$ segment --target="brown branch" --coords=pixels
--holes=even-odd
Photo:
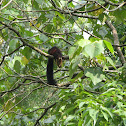
[[[72,13],[71,14],[74,16],[86,18],[93,19],[98,19],[98,16],[85,15],[82,14]],[[65,13],[65,14],[69,14],[70,13]]]
[[[19,84],[18,83],[17,87],[14,88],[7,91],[4,91],[0,92],[0,96],[1,98],[3,94],[12,92],[19,88],[20,88],[21,85]],[[26,78],[25,80],[21,83],[25,83],[26,82]]]
[[[0,67],[4,61],[5,57],[6,57],[12,54],[17,51],[22,47],[24,46],[22,45],[20,46],[10,53],[3,56],[2,60],[0,64]]]
[[[116,68],[118,68],[122,67],[122,64],[118,65],[115,65],[115,67],[111,66],[108,66],[109,71],[110,70],[114,70],[116,66]],[[103,68],[104,66],[100,64],[95,60],[94,61],[98,67]]]
[[[106,23],[111,30],[112,30],[114,41],[114,45],[119,45],[119,41],[117,31],[115,27],[113,26],[111,22],[107,20]],[[121,61],[122,65],[126,62],[123,54],[120,48],[121,47],[116,46],[115,48]]]
[[[118,10],[120,8],[126,4],[126,2],[121,3],[117,8],[111,10],[107,10],[107,9],[104,11],[110,12]]]
[[[0,2],[0,6],[2,4],[3,0],[1,0]]]
[[[101,92],[91,91],[90,91],[86,89],[84,89],[85,91],[90,93],[97,94],[101,94]]]
[[[13,89],[6,91],[4,91],[0,92],[0,95],[2,98],[3,94],[8,93],[14,91],[20,87],[22,85],[19,85]]]
[[[45,32],[42,30],[41,30],[37,27],[36,26],[33,22],[34,21],[30,20],[28,16],[21,10],[23,14],[27,17],[27,21],[28,19],[29,21],[32,25],[33,26],[41,33],[42,33],[47,36],[52,38],[61,39],[65,41],[67,43],[71,45],[73,45],[71,43],[66,40],[62,37],[55,37],[50,35],[46,32]],[[19,8],[21,9],[19,5],[14,1],[14,2],[18,7]],[[58,8],[58,7],[57,6],[57,8]]]
[[[106,4],[100,6],[100,7],[90,10],[82,11],[75,9],[73,9],[74,12],[79,13],[87,13],[95,11],[97,11],[103,8],[103,9],[107,10],[106,9],[105,7],[109,4],[108,3],[104,3]]]
[[[113,46],[122,47],[126,46],[126,44],[120,45],[116,45],[112,44]]]
[[[46,53],[42,51],[36,47],[33,46],[29,44],[24,40],[26,39],[23,39],[18,31],[13,28],[9,25],[4,23],[5,22],[0,21],[0,23],[6,27],[7,27],[12,31],[17,34],[17,35],[22,42],[24,46],[27,46],[31,48],[41,54],[47,57],[53,58],[53,56]]]
[[[56,101],[55,103],[51,105],[46,108],[45,109],[41,116],[37,119],[35,124],[34,125],[34,126],[38,126],[36,125],[40,123],[39,122],[44,116],[48,111],[49,109],[56,105]]]
[[[98,19],[98,16],[84,15],[83,14],[74,13],[74,11],[70,11],[70,10],[69,11],[66,11],[59,8],[55,3],[53,0],[50,0],[53,7],[56,8],[58,12],[62,13],[62,14],[70,14],[71,13],[72,16],[83,17],[83,18]],[[70,12],[69,11],[70,11]]]
[[[112,2],[108,0],[104,0],[105,2],[111,5],[115,6],[119,6],[121,4],[119,3],[112,3]]]
[[[4,113],[0,118],[0,120],[9,112],[19,104],[31,94],[33,94],[31,93],[37,90],[37,89],[41,89],[42,88],[41,84],[40,86],[34,89],[29,93],[25,96],[18,102],[13,106],[10,108],[5,112]]]
[[[8,6],[13,0],[10,0],[5,6],[0,9],[0,11]]]

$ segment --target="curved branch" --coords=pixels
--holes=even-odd
[[[58,7],[53,0],[50,0],[53,7],[59,10],[57,10],[57,11],[63,14],[70,14],[70,12],[72,16],[74,16],[86,18],[94,19],[98,19],[98,16],[84,15],[82,14],[74,13],[74,11],[68,12],[71,10],[67,11],[63,10]]]
[[[0,67],[4,61],[5,57],[6,57],[12,54],[17,51],[22,47],[24,46],[22,45],[20,46],[10,53],[3,56],[2,60],[0,64]]]
[[[29,93],[25,96],[18,102],[6,111],[0,118],[0,120],[9,112],[19,104],[31,94],[33,94],[31,93],[37,90],[37,89],[41,89],[42,88],[41,84],[40,86],[30,91],[30,93]]]
[[[118,48],[119,42],[117,31],[115,27],[113,26],[111,22],[107,20],[106,23],[111,30],[112,30],[114,41],[114,45],[118,45],[116,46],[115,47],[115,48],[121,61],[122,65],[126,62],[123,54],[120,48],[119,46]]]
[[[8,6],[13,0],[10,0],[5,6],[0,9],[0,11]]]
[[[126,45],[126,44],[118,45],[111,44],[114,46],[121,47],[125,47]]]
[[[74,12],[79,13],[89,13],[95,11],[97,11],[103,8],[106,10],[106,8],[105,8],[108,4],[109,3],[105,3],[105,4],[101,6],[100,4],[100,7],[90,10],[82,11],[79,10],[79,12],[77,9],[73,9]],[[70,10],[71,10],[71,9],[70,8]]]
[[[17,34],[17,35],[22,42],[24,46],[27,46],[31,48],[41,54],[47,57],[53,58],[53,56],[46,53],[36,47],[33,46],[29,44],[24,40],[26,39],[23,39],[18,31],[13,28],[9,25],[4,23],[5,22],[0,21],[0,23],[6,27],[7,27],[12,31]]]
[[[38,126],[36,125],[40,123],[39,122],[47,112],[49,109],[56,105],[56,101],[55,103],[51,105],[46,108],[45,109],[41,116],[37,119],[35,125],[33,126]]]
[[[119,6],[121,4],[119,3],[112,3],[112,2],[108,0],[104,0],[105,2],[111,5],[115,6]]]
[[[110,10],[106,10],[104,11],[110,12],[118,10],[120,8],[126,4],[126,2],[124,2],[120,4],[117,8]]]
[[[20,88],[21,85],[19,84],[18,83],[17,87],[14,88],[7,91],[4,91],[0,92],[0,97],[4,96],[3,95],[3,94],[12,92],[19,88]],[[21,83],[25,83],[26,82],[26,78],[25,80]]]

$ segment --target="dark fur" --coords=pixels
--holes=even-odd
[[[49,54],[54,56],[54,59],[53,58],[48,58],[47,71],[47,83],[51,85],[56,85],[56,82],[53,76],[53,63],[55,58],[56,62],[57,61],[61,58],[62,58],[62,54],[60,50],[61,49],[59,49],[55,46],[51,48],[51,50],[50,48],[48,52]],[[63,61],[58,61],[61,62]],[[61,64],[61,63],[60,62],[60,64]],[[60,66],[60,65],[59,64],[59,66]]]
[[[54,56],[54,59],[59,59],[57,58],[62,57],[62,54],[59,48],[55,46],[50,49],[48,51],[49,54]]]

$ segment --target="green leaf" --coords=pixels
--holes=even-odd
[[[72,75],[76,72],[78,65],[80,62],[80,56],[76,56],[75,58],[71,60],[71,63],[69,69],[70,70],[69,73],[70,77],[72,77]]]
[[[30,59],[30,57],[32,53],[32,49],[28,47],[26,47],[22,50],[22,54],[28,59]]]
[[[107,61],[116,69],[115,64],[114,64],[112,59],[110,57],[106,57]]]
[[[102,22],[105,16],[105,14],[103,13],[99,15],[99,20]]]
[[[15,16],[19,15],[19,13],[13,9],[9,9],[11,10],[6,10],[5,13],[6,14],[10,15],[9,14],[11,15],[13,12],[13,15],[17,15]]]
[[[55,0],[56,5],[59,7],[60,7],[60,1]]]
[[[25,31],[25,36],[33,37],[33,32],[26,30]]]
[[[93,118],[94,122],[94,126],[95,126],[97,119],[96,120],[97,114],[99,111],[97,109],[97,111],[94,109],[89,109],[89,115]]]
[[[79,108],[81,108],[85,103],[86,102],[83,102],[79,103]]]
[[[63,116],[68,114],[72,111],[74,111],[75,107],[74,105],[73,107],[71,107],[66,110],[65,111],[63,115],[62,114],[62,118]]]
[[[53,122],[56,118],[56,116],[52,115],[54,116],[52,116],[48,118],[43,121],[45,124],[53,123]]]
[[[108,121],[108,114],[102,111],[101,111],[105,119]]]
[[[85,46],[84,51],[92,58],[97,56],[103,52],[104,50],[104,48],[103,41],[97,41],[99,42],[94,42]]]
[[[95,85],[100,82],[105,78],[105,76],[102,71],[102,69],[98,67],[99,68],[89,68],[85,69],[84,74],[85,72],[85,76],[90,77],[88,78],[92,78],[91,79],[94,84]]]
[[[126,13],[125,9],[118,9],[113,12],[113,16],[115,16],[118,23],[124,22],[122,23],[126,22],[124,20],[126,17]]]
[[[29,63],[29,60],[24,56],[23,58],[22,56],[21,62],[25,65]]]
[[[41,5],[45,2],[39,0],[34,0],[40,5]]]
[[[91,37],[93,38],[90,38],[91,43],[96,42],[100,40],[101,39],[97,38]]]
[[[119,107],[120,109],[124,107],[126,107],[126,105],[122,105],[124,104],[121,102],[117,102],[118,109]]]
[[[112,91],[115,91],[115,88],[109,88],[109,89],[101,94],[101,95],[105,95],[110,97],[112,95]]]
[[[100,27],[99,32],[98,31],[99,35],[100,35],[104,38],[106,35],[107,33],[108,35],[108,32],[105,26],[101,26],[103,27]]]
[[[9,44],[9,49],[8,53],[12,52],[15,48],[16,50],[16,44],[18,41],[18,39],[12,39]]]
[[[46,42],[48,39],[48,37],[46,35],[42,34],[41,33],[39,37],[42,42]]]
[[[95,115],[96,110],[94,109],[89,109],[89,115],[94,119],[92,120],[96,120],[96,113]]]
[[[43,13],[41,13],[40,17],[36,20],[38,20],[38,23],[45,23],[47,19]],[[43,26],[43,25],[42,24],[42,26]]]
[[[64,109],[65,111],[65,106],[66,105],[62,106],[61,107],[59,110],[61,113]]]
[[[70,60],[73,56],[75,51],[76,51],[76,47],[70,47],[68,53]]]
[[[85,119],[85,124],[84,122],[85,126],[91,126],[92,120],[91,116],[89,115],[87,115]]]
[[[32,6],[36,9],[39,9],[39,7],[38,3],[34,0],[35,1],[31,1]]]
[[[19,61],[17,60],[16,59],[14,66],[15,71],[18,73],[20,73],[20,70],[21,66]]]
[[[101,106],[101,109],[107,112],[111,117],[112,119],[113,117],[113,115],[108,108]]]
[[[48,24],[45,28],[45,31],[50,33],[54,31],[54,26],[52,24]]]
[[[74,59],[75,56],[79,56],[80,55],[82,51],[82,47],[78,47],[75,51],[73,57]]]
[[[105,40],[103,40],[103,41],[106,46],[110,51],[114,56],[114,51],[113,47],[111,43]]]
[[[55,12],[57,16],[58,15],[63,21],[65,19],[64,15],[60,13],[57,11]]]
[[[124,126],[126,126],[126,118],[123,118],[123,120]]]
[[[74,44],[77,45],[78,45],[83,48],[85,46],[91,43],[89,40],[83,39],[81,39]]]
[[[23,1],[26,5],[28,2],[28,0],[23,0]]]
[[[64,124],[65,122],[65,124],[72,120],[75,116],[73,115],[69,115],[65,120]]]
[[[83,76],[83,71],[81,71],[81,72],[77,73],[77,75],[75,74],[75,76],[72,76],[72,79],[69,80],[73,83],[74,81],[78,79],[79,80]],[[72,75],[74,74],[72,73]],[[76,73],[76,72],[73,72]],[[79,79],[78,78],[79,78]],[[81,86],[81,85],[80,86]]]

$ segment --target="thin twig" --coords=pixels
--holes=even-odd
[[[17,51],[22,47],[24,46],[22,45],[20,46],[10,53],[3,56],[2,60],[0,64],[0,67],[4,61],[5,57],[6,57],[13,54],[13,53]]]
[[[35,124],[34,125],[34,126],[38,126],[36,125],[40,123],[39,122],[47,112],[49,109],[56,105],[56,101],[55,103],[51,105],[46,108],[45,109],[41,116],[37,119]]]
[[[5,6],[0,9],[0,11],[8,6],[13,0],[10,0]]]

